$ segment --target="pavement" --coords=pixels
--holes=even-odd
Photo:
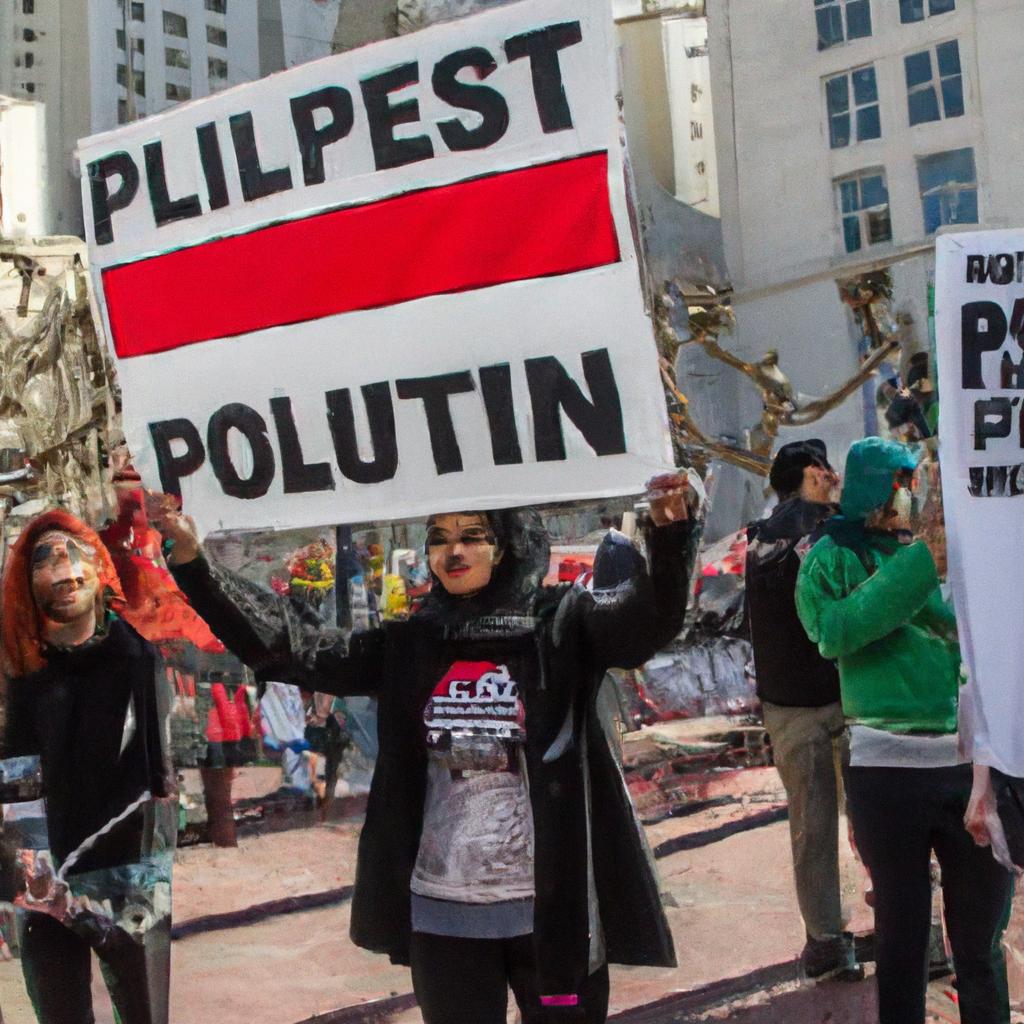
[[[351,1024],[374,1021],[412,1024],[422,1019],[411,1002],[408,970],[352,946],[347,934],[359,823],[357,819],[243,837],[237,850],[200,845],[177,851],[173,918],[183,934],[172,946],[172,1024]],[[677,970],[612,967],[611,1017],[625,1024],[664,1024],[701,1019],[742,1021],[746,1024],[847,1024],[871,1024],[875,1020],[873,978],[855,984],[798,982],[794,962],[804,938],[792,884],[787,823],[762,814],[782,806],[782,788],[773,768],[712,772],[700,784],[707,800],[730,796],[730,802],[707,806],[698,813],[659,821],[646,829],[653,848],[687,836],[697,846],[661,857],[658,863],[679,962]],[[21,981],[18,962],[0,964],[0,1000],[5,1024],[35,1024]],[[854,931],[870,931],[872,915],[862,900],[864,876],[847,850],[843,863],[844,895]],[[958,1020],[946,982],[934,984],[929,1005],[934,1023]],[[114,1024],[108,1000],[97,971],[94,986],[97,1024]],[[770,822],[745,831],[733,829],[753,814]],[[316,893],[324,904],[303,909]],[[1024,923],[1013,926],[1024,938]]]

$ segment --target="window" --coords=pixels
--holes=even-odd
[[[216,13],[222,14],[226,13],[227,0],[205,0],[205,4],[206,10]]]
[[[142,38],[133,39],[133,48],[137,53],[145,55],[145,40]]]
[[[824,50],[843,41],[871,36],[871,21],[869,0],[814,0],[818,37],[818,50]]]
[[[34,82],[29,82],[24,85],[25,91],[30,94],[34,94],[36,90],[36,86]]]
[[[900,21],[905,24],[925,20],[925,8],[927,4],[928,17],[950,12],[955,10],[955,0],[900,0]]]
[[[134,74],[134,91],[140,95],[145,95],[145,72],[136,71]],[[119,84],[127,88],[127,67],[123,64],[118,64],[116,70],[116,79]]]
[[[35,13],[35,0],[22,0],[22,12],[26,15],[31,15]]]
[[[163,29],[165,34],[186,38],[188,34],[187,25],[187,20],[184,16],[171,12],[163,11]]]
[[[945,118],[962,116],[964,112],[963,87],[957,40],[936,45],[934,51],[928,50],[909,55],[905,59],[905,70],[908,95],[908,109],[910,126]]]
[[[143,22],[145,21],[145,10],[143,2],[131,2],[131,18],[136,21]]]
[[[116,29],[116,44],[118,49],[122,50],[126,50],[126,38],[124,30],[120,29]]]
[[[225,29],[215,27],[211,25],[206,25],[206,32],[208,43],[214,45],[227,48],[227,33]]]
[[[165,64],[169,67],[173,67],[186,69],[190,69],[190,56],[188,52],[178,49],[170,47],[165,47]]]
[[[127,100],[119,98],[117,101],[117,119],[119,124],[127,123],[128,119],[128,113]]]
[[[219,58],[211,58],[208,58],[208,76],[211,78],[222,79],[226,79],[228,74],[228,68],[227,61]]]
[[[917,170],[924,220],[925,234],[933,234],[941,225],[978,223],[977,187],[974,154],[972,147],[917,158]]]
[[[30,51],[25,53],[24,64],[25,68],[32,68],[34,65],[34,53]]]
[[[186,85],[181,85],[169,82],[165,86],[165,94],[167,99],[177,101],[187,100],[191,98],[191,88]]]
[[[36,39],[36,34],[34,30],[26,27],[23,31],[23,40],[26,42],[34,42]]]
[[[884,172],[880,168],[861,172],[834,181],[840,216],[845,252],[850,253],[859,251],[865,244],[870,245],[890,241],[892,236],[889,209],[889,200]]]
[[[841,148],[849,145],[852,139],[858,142],[881,138],[878,94],[874,67],[870,66],[827,79],[825,83],[831,148]],[[851,112],[851,92],[853,103]]]

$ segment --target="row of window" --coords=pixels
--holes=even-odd
[[[963,148],[917,158],[917,175],[925,234],[930,235],[943,225],[978,223],[977,181],[973,148]],[[851,254],[871,245],[891,241],[892,233],[887,184],[884,168],[871,168],[837,179],[834,185],[845,251]]]
[[[144,0],[133,0],[130,4],[130,16],[133,21],[145,22],[145,7]],[[207,11],[220,14],[226,14],[227,0],[206,0],[205,7]],[[173,34],[187,34],[173,32],[167,27],[169,20],[185,24],[186,20],[183,16],[171,12],[163,11],[164,31]],[[34,0],[23,0],[25,14],[34,12]],[[118,0],[118,6],[123,10],[125,0]],[[28,10],[31,5],[32,10]]]
[[[849,40],[872,36],[872,24],[870,0],[814,0],[814,6],[818,38],[818,49],[823,50]],[[905,24],[921,21],[926,18],[955,11],[955,0],[899,0],[900,20]]]
[[[965,111],[963,82],[957,41],[953,40],[904,57],[909,125],[914,125],[963,115]],[[881,138],[881,121],[875,69],[872,64],[825,79],[825,90],[831,148],[844,148],[852,143]]]
[[[223,48],[227,48],[227,34],[225,30],[216,28],[212,26],[207,26],[207,40],[209,44],[216,45]],[[118,49],[122,50],[126,49],[126,36],[123,29],[116,29],[116,44]],[[133,36],[133,47],[137,53],[144,53],[144,39]],[[166,50],[166,63],[171,66],[189,66],[187,65],[175,65],[171,58],[171,53],[184,53],[184,51],[176,50],[167,46]]]
[[[190,56],[187,52],[170,48],[165,48],[165,61],[167,66],[188,70],[191,66]],[[228,62],[220,58],[209,57],[207,61],[208,78],[216,80],[222,80],[228,77]],[[116,72],[117,82],[126,87],[128,74],[126,65],[118,63]],[[145,72],[135,71],[136,93],[145,94]],[[172,96],[168,93],[168,98],[182,98]],[[176,88],[187,88],[181,85]],[[144,52],[139,47],[139,53]]]

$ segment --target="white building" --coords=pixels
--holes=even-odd
[[[38,187],[46,172],[45,107],[40,103],[0,95],[0,237],[11,239],[29,238],[42,233],[47,222],[44,191]]]
[[[798,390],[821,395],[856,371],[859,337],[838,298],[834,279],[892,264],[895,291],[894,309],[908,318],[911,348],[928,348],[927,301],[934,234],[946,225],[1020,226],[1024,221],[1024,193],[1019,184],[1024,145],[1024,65],[1013,54],[1024,34],[1024,4],[1017,0],[785,0],[718,0],[709,6],[711,65],[723,231],[738,323],[733,349],[755,358],[774,347]],[[780,439],[822,435],[840,460],[847,445],[871,427],[872,405],[852,398],[818,424]],[[760,412],[755,393],[740,385],[738,426],[754,424]]]

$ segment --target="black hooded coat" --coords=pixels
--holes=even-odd
[[[541,993],[579,994],[591,964],[591,931],[601,927],[608,962],[675,966],[673,946],[649,852],[626,787],[595,710],[596,693],[607,667],[638,667],[682,629],[695,534],[689,522],[649,529],[647,545],[651,567],[614,589],[594,594],[576,586],[541,587],[550,556],[547,536],[536,512],[507,511],[489,514],[503,555],[486,589],[469,598],[452,597],[438,584],[414,617],[344,639],[306,609],[200,558],[173,569],[176,580],[217,636],[262,678],[290,681],[304,688],[343,696],[367,693],[378,698],[379,752],[360,839],[350,936],[357,945],[409,963],[410,882],[420,843],[428,766],[422,711],[436,684],[456,661],[487,661],[507,665],[526,706],[526,762],[535,838],[535,943]]]

